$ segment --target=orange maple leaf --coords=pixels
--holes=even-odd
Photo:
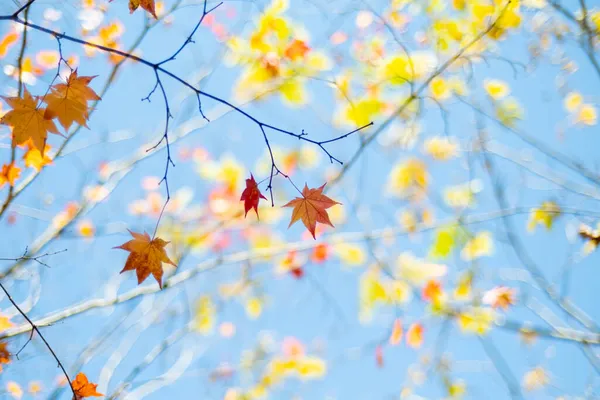
[[[305,57],[306,53],[310,51],[310,47],[308,47],[304,41],[296,39],[295,38],[285,50],[284,55],[289,59],[295,61]]]
[[[424,340],[423,336],[424,332],[424,326],[420,323],[412,323],[409,327],[406,333],[406,341],[407,345],[413,348],[418,348],[422,345]]]
[[[12,146],[25,143],[27,140],[31,139],[35,147],[43,153],[47,137],[48,132],[59,134],[54,122],[45,118],[45,109],[38,107],[37,101],[25,88],[24,93],[24,97],[2,97],[13,109],[4,115],[0,121],[3,124],[12,126],[12,136],[13,134]]]
[[[48,106],[45,112],[45,118],[50,119],[57,117],[60,124],[67,130],[75,122],[82,126],[87,127],[86,122],[89,117],[89,109],[87,101],[94,101],[102,99],[88,86],[95,76],[78,76],[76,69],[70,75],[66,83],[60,83],[53,86],[51,92],[43,98]]]
[[[140,285],[151,273],[162,288],[162,280],[163,272],[162,263],[167,263],[177,267],[169,258],[164,248],[169,242],[159,238],[151,239],[147,233],[141,234],[128,230],[134,239],[127,242],[120,246],[114,247],[131,252],[121,273],[131,270],[136,270],[138,281]]]
[[[247,212],[251,209],[254,208],[258,219],[259,217],[258,211],[257,209],[260,198],[267,200],[262,194],[259,189],[255,180],[252,174],[250,178],[246,180],[246,187],[242,193],[240,201],[244,201],[245,217],[247,216]]]
[[[10,363],[10,361],[11,353],[8,351],[6,342],[0,342],[0,373],[2,370],[2,364],[6,364]]]
[[[309,189],[306,184],[302,192],[302,198],[298,197],[287,203],[282,207],[294,207],[291,220],[288,228],[300,219],[316,241],[315,231],[317,222],[333,227],[328,215],[326,209],[331,207],[339,203],[326,196],[322,192],[326,184],[318,188]]]
[[[20,178],[21,169],[15,165],[14,161],[13,163],[9,164],[4,164],[0,172],[0,189],[8,182],[10,186],[14,186],[16,179]]]
[[[398,317],[394,322],[391,334],[389,340],[390,345],[395,346],[399,344],[401,342],[403,334],[403,327],[402,322]]]
[[[72,382],[72,387],[75,393],[74,399],[77,400],[81,399],[85,397],[100,397],[104,395],[96,391],[97,384],[89,382],[87,377],[84,373],[80,372]]]
[[[129,0],[129,7],[130,13],[133,13],[137,8],[141,6],[143,9],[147,11],[156,19],[157,17],[155,10],[155,4],[154,0]]]
[[[437,301],[439,297],[443,294],[441,283],[433,279],[428,281],[425,285],[422,290],[422,298],[427,301],[433,301],[431,302]]]

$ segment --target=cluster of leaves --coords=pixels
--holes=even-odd
[[[89,117],[89,101],[101,100],[89,85],[94,76],[78,76],[76,69],[69,76],[66,83],[58,83],[52,86],[46,95],[33,97],[25,87],[23,97],[5,97],[4,99],[12,109],[2,117],[1,123],[12,127],[12,146],[23,145],[30,141],[43,155],[46,144],[48,133],[60,134],[53,120],[57,119],[66,132],[75,123],[87,127],[86,122]],[[47,107],[41,107],[44,102]]]
[[[47,144],[48,133],[60,134],[53,120],[57,120],[66,133],[73,124],[86,127],[90,111],[89,102],[100,101],[100,97],[88,86],[95,76],[79,76],[76,69],[68,76],[66,83],[57,83],[50,87],[44,96],[32,96],[25,87],[22,96],[3,98],[12,109],[4,114],[0,122],[11,127],[12,137],[12,147],[24,146],[28,149],[23,156],[25,166],[32,167],[39,171],[46,165],[50,164],[52,161],[48,153],[51,147]],[[17,166],[15,160],[8,164],[4,164],[0,173],[0,188],[8,183],[10,186],[14,186],[21,173],[21,168]]]
[[[135,238],[117,247],[130,252],[122,272],[132,270],[136,271],[138,281],[140,285],[151,273],[162,289],[163,263],[177,265],[169,259],[164,248],[169,242],[157,237],[153,239],[146,233],[142,234],[130,231],[129,232]],[[289,227],[300,219],[316,241],[316,223],[326,224],[333,227],[328,215],[327,209],[339,203],[322,194],[325,184],[315,189],[309,189],[306,185],[301,193],[302,197],[298,197],[284,205],[284,207],[293,207],[293,211]],[[246,180],[246,187],[242,193],[240,201],[244,201],[245,216],[249,210],[254,209],[258,218],[258,204],[260,199],[266,199],[261,193],[253,176]]]

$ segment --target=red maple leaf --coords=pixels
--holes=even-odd
[[[303,271],[302,267],[295,267],[290,270],[291,274],[297,279],[301,279],[302,278],[304,274],[304,269]]]
[[[250,209],[254,208],[258,219],[259,217],[257,208],[260,198],[267,200],[266,197],[264,197],[258,188],[257,184],[252,174],[250,178],[246,180],[246,187],[242,193],[240,201],[244,201],[245,217]]]

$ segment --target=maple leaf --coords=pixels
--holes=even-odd
[[[2,364],[6,364],[10,363],[10,361],[11,353],[8,351],[6,342],[0,342],[0,373],[2,370]]]
[[[302,267],[295,267],[290,270],[290,273],[297,279],[301,279],[304,275],[304,271]]]
[[[155,4],[154,0],[129,0],[129,7],[130,13],[133,13],[137,8],[141,6],[144,10],[148,11],[156,20],[157,16],[155,10]]]
[[[95,76],[78,76],[76,69],[70,75],[66,83],[60,83],[53,86],[51,92],[44,99],[48,106],[45,112],[46,119],[58,118],[59,122],[67,131],[74,122],[82,126],[87,127],[86,121],[89,119],[89,109],[87,101],[96,101],[102,99],[88,86]]]
[[[294,39],[288,47],[286,48],[284,53],[286,57],[292,60],[302,59],[306,54],[306,53],[310,51],[310,46],[309,48],[303,40]]]
[[[152,273],[162,290],[162,280],[163,272],[162,263],[167,263],[176,267],[175,263],[169,259],[164,248],[169,243],[160,238],[151,239],[147,233],[141,234],[128,230],[134,239],[127,242],[120,246],[114,247],[131,252],[121,273],[131,270],[136,270],[139,285]]]
[[[8,182],[10,186],[14,186],[16,179],[20,178],[21,169],[15,165],[14,161],[13,163],[9,164],[4,164],[0,171],[0,188],[4,186]]]
[[[245,217],[247,216],[247,212],[251,209],[254,208],[258,219],[259,217],[258,211],[257,209],[260,198],[267,200],[262,194],[259,189],[255,180],[252,174],[250,178],[246,180],[246,187],[242,193],[240,201],[244,201]]]
[[[23,97],[2,97],[13,109],[4,115],[0,121],[0,123],[13,127],[12,132],[13,137],[12,144],[13,147],[26,142],[31,139],[35,147],[43,154],[48,132],[59,134],[54,122],[45,118],[45,109],[38,107],[36,99],[25,88]]]
[[[402,321],[398,318],[397,317],[393,324],[393,327],[389,340],[390,345],[394,346],[398,345],[401,341],[403,333],[403,330]]]
[[[342,204],[333,200],[322,193],[326,183],[318,188],[309,189],[306,184],[302,192],[302,198],[298,197],[287,203],[282,207],[294,207],[291,220],[288,228],[300,219],[316,241],[315,231],[317,222],[333,227],[328,215],[326,209],[338,204]]]
[[[104,395],[96,391],[97,384],[89,382],[87,377],[84,373],[80,372],[72,382],[72,388],[75,393],[74,400],[79,400],[85,397],[100,397]]]
[[[48,153],[52,146],[46,145],[45,148],[44,155],[36,148],[31,144],[30,145],[31,141],[29,141],[27,150],[23,156],[25,166],[33,168],[38,172],[46,165],[52,164],[52,160]]]
[[[15,325],[11,322],[9,317],[4,316],[0,316],[0,332],[1,332],[14,326]]]

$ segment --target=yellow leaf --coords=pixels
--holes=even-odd
[[[429,173],[428,175],[426,164],[420,160],[413,158],[411,158],[393,167],[388,178],[388,190],[392,193],[400,197],[416,196],[418,197],[426,192],[429,182]]]
[[[445,100],[445,99],[449,98],[451,93],[448,85],[445,79],[439,76],[437,76],[431,81],[429,85],[429,89],[433,98],[439,101]]]
[[[4,316],[0,316],[0,332],[1,332],[14,326],[15,325],[11,322],[9,318]]]
[[[516,124],[517,120],[523,119],[523,110],[517,101],[513,99],[507,99],[496,107],[496,116],[501,122],[507,126],[512,127]]]
[[[6,389],[9,394],[15,399],[21,399],[23,396],[23,391],[20,385],[17,383],[13,381],[9,381],[6,385]]]
[[[490,330],[492,325],[495,320],[495,314],[491,308],[483,307],[471,307],[459,315],[458,323],[461,329],[466,332],[475,333],[479,335],[484,335]]]
[[[575,122],[585,124],[583,125],[593,126],[597,124],[597,113],[595,107],[589,104],[583,104],[580,108]]]
[[[576,111],[583,103],[583,96],[578,92],[569,92],[565,98],[563,104],[566,110],[567,110],[572,113]]]
[[[459,148],[455,138],[452,137],[436,136],[426,140],[423,146],[423,150],[426,154],[430,155],[433,159],[441,161],[446,161],[457,156]]]
[[[326,363],[322,359],[315,357],[311,357],[309,356],[299,360],[297,370],[300,377],[304,379],[314,379],[319,378],[325,375],[326,371]]]
[[[384,111],[385,105],[382,101],[376,98],[371,98],[369,99],[362,99],[355,103],[347,105],[343,114],[343,119],[353,123],[357,126],[362,126],[367,124],[373,120]]]
[[[484,87],[488,95],[492,98],[496,100],[501,99],[507,96],[510,92],[508,85],[504,82],[500,80],[492,79],[486,79],[484,82]]]
[[[396,280],[387,281],[385,287],[386,302],[392,302],[398,304],[403,304],[408,302],[412,297],[412,290],[410,285],[405,282],[401,280],[395,279]]]
[[[214,327],[215,323],[216,308],[213,303],[211,297],[207,295],[203,295],[198,299],[196,303],[195,320],[195,330],[202,334],[206,335],[212,331]]]
[[[298,105],[306,103],[307,97],[303,87],[298,79],[288,79],[281,85],[280,85],[278,90],[286,101],[293,105]]]
[[[339,243],[334,245],[334,250],[336,254],[344,264],[352,266],[359,266],[364,264],[365,260],[365,255],[363,249],[359,246],[355,244],[343,243]]]
[[[256,297],[252,297],[247,300],[246,305],[246,313],[250,318],[254,319],[258,318],[261,314],[263,309],[263,303],[261,299]]]
[[[466,261],[473,260],[484,256],[488,256],[492,254],[493,250],[493,241],[491,233],[487,231],[483,231],[476,234],[473,238],[468,241],[462,250],[461,254],[461,258]]]
[[[52,163],[52,160],[48,154],[52,146],[46,145],[42,155],[41,151],[35,147],[29,145],[26,152],[23,156],[25,166],[33,168],[39,172],[43,167]]]
[[[540,225],[544,226],[549,231],[552,227],[554,220],[559,217],[561,211],[559,205],[552,201],[544,201],[539,208],[535,208],[531,209],[531,210],[527,227],[528,231],[533,232],[536,226]]]
[[[447,272],[447,266],[442,264],[429,263],[412,255],[410,252],[403,252],[398,256],[396,264],[396,269],[398,276],[411,283],[419,285],[426,283],[429,280],[443,277]]]
[[[541,389],[550,383],[550,378],[548,374],[543,367],[537,366],[526,373],[523,378],[523,387],[528,391],[532,391]]]

